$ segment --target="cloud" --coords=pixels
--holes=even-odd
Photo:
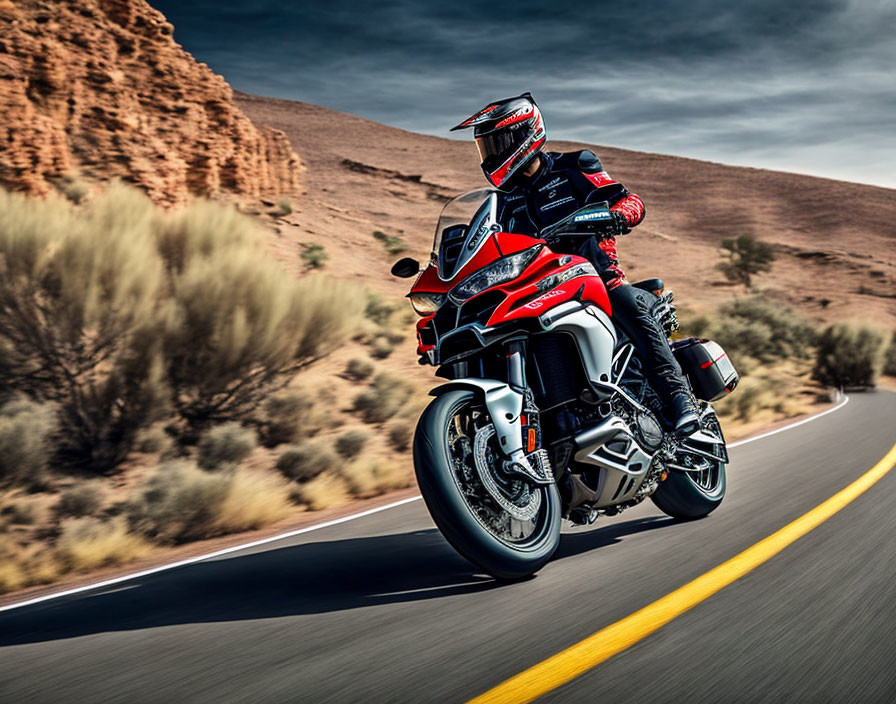
[[[175,38],[241,90],[311,102],[416,131],[444,135],[450,126],[489,100],[531,90],[544,110],[550,136],[825,175],[836,162],[838,177],[895,187],[896,139],[891,125],[896,93],[892,72],[896,51],[890,32],[896,24],[896,7],[886,0],[823,0],[813,3],[783,3],[778,0],[748,0],[727,6],[714,0],[591,2],[525,0],[459,3],[413,1],[286,3],[262,0],[249,6],[205,0],[161,0],[153,3],[175,23]]]

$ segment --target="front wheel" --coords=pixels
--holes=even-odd
[[[414,464],[420,490],[434,522],[451,545],[462,555],[488,573],[501,579],[517,579],[532,575],[550,559],[559,544],[561,517],[560,499],[555,485],[533,486],[520,477],[503,473],[501,459],[488,413],[472,391],[454,390],[439,396],[427,407],[419,421],[414,440]]]

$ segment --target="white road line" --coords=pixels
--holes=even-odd
[[[0,607],[0,612],[6,611],[90,590],[106,587],[179,567],[184,566],[295,536],[347,522],[419,500],[421,496],[417,495],[355,514],[250,542],[230,547],[209,553],[162,565],[134,573],[71,589],[46,595]]]
[[[741,440],[736,442],[727,444],[727,448],[733,448],[741,445],[768,437],[794,428],[815,420],[840,409],[848,403],[849,397],[844,395],[842,401],[836,406],[825,411],[777,429]]]
[[[423,497],[418,495],[355,514],[243,544],[237,545],[209,553],[162,565],[103,581],[49,594],[0,607],[0,612],[7,611],[59,598],[106,587],[225,555],[347,522],[416,501]],[[840,409],[849,401],[848,397],[844,396],[843,400],[835,407],[778,429],[727,445],[732,448],[792,429]]]

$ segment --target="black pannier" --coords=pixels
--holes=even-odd
[[[739,378],[737,372],[723,348],[717,343],[708,339],[688,338],[672,343],[672,350],[683,372],[688,378],[695,395],[698,399],[711,402],[721,398],[735,389]]]

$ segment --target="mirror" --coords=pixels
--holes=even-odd
[[[415,259],[407,257],[398,261],[391,267],[391,275],[401,278],[409,278],[417,275],[420,270],[420,263]]]

